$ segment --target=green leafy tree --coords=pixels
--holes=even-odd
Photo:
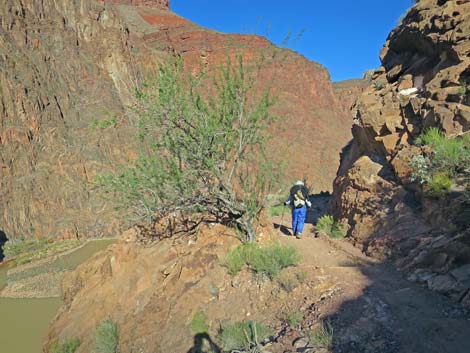
[[[267,137],[266,127],[273,118],[270,112],[273,102],[269,90],[256,92],[255,85],[256,70],[260,70],[260,65],[253,65],[251,72],[246,68],[242,56],[235,61],[227,60],[226,65],[217,70],[211,79],[206,73],[195,77],[184,74],[182,60],[176,60],[167,65],[162,65],[156,78],[136,93],[140,104],[137,109],[140,130],[139,135],[142,145],[138,161],[114,174],[102,175],[98,183],[112,191],[118,204],[131,212],[138,219],[150,219],[176,211],[209,213],[234,224],[246,233],[246,240],[251,241],[255,240],[254,221],[266,203],[266,196],[273,187],[276,179],[271,165],[264,153],[264,145]]]

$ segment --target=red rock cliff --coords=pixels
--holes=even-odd
[[[170,54],[178,53],[183,57],[189,70],[199,70],[201,65],[211,66],[224,59],[227,54],[242,53],[250,60],[254,60],[267,50],[275,50],[274,46],[262,37],[224,34],[202,28],[168,11],[168,1],[123,0],[103,1],[85,0],[33,1],[7,0],[0,9],[1,81],[0,120],[0,183],[1,189],[0,228],[10,236],[97,236],[117,233],[122,225],[112,210],[89,185],[96,173],[110,169],[132,157],[133,125],[124,109],[131,102],[133,89],[145,76],[145,72]],[[261,88],[271,85],[279,97],[276,112],[282,117],[271,129],[273,136],[271,150],[278,160],[290,159],[288,183],[307,175],[316,190],[329,188],[337,167],[338,151],[349,138],[349,117],[339,106],[330,83],[328,72],[320,65],[309,61],[292,51],[276,49],[278,57],[270,62],[262,72],[258,81]],[[98,122],[105,120],[105,127]]]

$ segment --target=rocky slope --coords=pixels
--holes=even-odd
[[[375,72],[371,84],[360,97],[354,107],[353,142],[343,149],[341,166],[334,184],[333,209],[335,216],[350,224],[350,238],[369,253],[382,257],[394,256],[399,259],[398,264],[412,273],[410,278],[424,282],[431,288],[445,293],[468,306],[470,305],[470,254],[469,205],[462,188],[458,188],[444,198],[438,199],[426,195],[419,184],[412,180],[410,158],[424,152],[413,143],[423,131],[430,127],[438,127],[449,136],[457,136],[470,130],[470,93],[467,87],[470,81],[470,3],[466,1],[421,0],[411,8],[401,24],[390,35],[381,53],[382,66]]]
[[[188,352],[196,341],[191,322],[197,313],[204,313],[211,337],[214,341],[220,327],[246,320],[257,320],[272,328],[274,335],[285,331],[287,316],[294,311],[306,311],[310,305],[336,291],[336,282],[319,270],[323,276],[312,276],[310,265],[302,264],[300,268],[287,268],[282,272],[292,278],[302,271],[306,277],[300,285],[291,292],[282,289],[277,281],[255,276],[250,271],[244,271],[232,278],[222,264],[229,249],[240,243],[231,229],[217,225],[202,227],[197,237],[185,236],[179,239],[166,239],[156,244],[142,246],[133,230],[124,233],[120,241],[81,266],[73,273],[66,276],[62,286],[63,305],[51,327],[45,347],[47,353],[51,343],[73,337],[79,337],[82,343],[76,353],[89,352],[93,344],[93,333],[100,320],[110,317],[118,324],[120,333],[119,344],[120,352],[139,352],[143,353]],[[283,352],[280,347],[269,351]]]
[[[273,140],[270,151],[280,160],[291,157],[289,180],[308,175],[315,189],[329,189],[335,172],[338,151],[349,138],[349,115],[340,109],[325,69],[288,50],[279,50],[263,38],[255,36],[228,35],[202,28],[172,13],[168,8],[168,0],[114,0],[110,1],[80,0],[40,1],[6,0],[0,8],[0,94],[0,188],[1,192],[0,227],[9,237],[27,236],[50,236],[69,237],[117,234],[122,225],[112,210],[89,185],[96,173],[106,170],[133,157],[133,131],[135,123],[126,113],[126,108],[132,101],[134,89],[155,66],[170,55],[179,54],[184,58],[188,71],[195,71],[221,62],[228,54],[241,53],[252,63],[263,54],[277,52],[277,57],[270,61],[260,75],[260,89],[271,85],[279,97],[276,112],[282,117],[272,128]]]

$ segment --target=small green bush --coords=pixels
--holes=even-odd
[[[292,327],[294,327],[298,326],[301,322],[303,318],[303,316],[302,312],[298,310],[293,310],[295,311],[290,312],[287,318],[287,320],[288,324]]]
[[[243,267],[246,263],[245,256],[243,249],[244,245],[242,245],[230,251],[225,258],[223,264],[227,269],[230,275],[234,276],[239,272],[240,272]],[[250,244],[249,242],[247,245]]]
[[[327,349],[331,347],[333,339],[333,329],[328,322],[322,322],[318,327],[308,332],[307,336],[309,340],[309,343],[317,348],[325,348]]]
[[[441,144],[444,139],[445,141],[445,136],[438,128],[434,127],[432,127],[419,136],[416,141],[416,144],[421,145],[428,145],[432,147]]]
[[[223,264],[227,267],[229,274],[236,275],[243,267],[245,265],[249,266],[254,272],[265,275],[271,278],[275,278],[283,268],[295,265],[301,261],[301,257],[298,251],[295,247],[282,245],[278,243],[273,243],[267,246],[263,247],[253,243],[247,243],[239,246],[228,253]]]
[[[248,349],[253,346],[256,346],[271,336],[272,332],[269,327],[254,321],[247,321],[227,326],[223,328],[217,337],[220,342],[221,346],[224,351],[230,351],[240,349]]]
[[[443,196],[450,191],[453,183],[453,179],[457,174],[468,173],[468,166],[470,162],[470,135],[466,134],[461,137],[449,137],[436,128],[430,128],[419,137],[417,143],[426,145],[430,147],[430,152],[426,151],[423,155],[413,156],[411,159],[411,166],[413,169],[412,180],[418,180],[423,186],[424,192],[432,196],[437,197]]]
[[[81,344],[80,340],[78,338],[74,338],[61,343],[56,342],[52,345],[51,349],[51,353],[73,353],[78,349]]]
[[[95,333],[95,341],[94,346],[93,353],[118,353],[118,328],[116,323],[111,319],[104,319],[97,327]]]
[[[468,161],[470,155],[467,143],[469,138],[465,137],[461,139],[446,136],[437,128],[430,128],[423,133],[417,140],[417,144],[422,144],[430,146],[433,152],[431,157],[432,163],[432,168],[436,170],[449,169],[447,170],[452,171]]]
[[[209,328],[208,324],[206,322],[207,318],[205,314],[201,311],[199,309],[194,315],[192,320],[190,324],[190,328],[192,332],[192,333],[196,334],[201,333],[207,333]]]
[[[325,215],[319,218],[316,226],[317,230],[325,232],[327,235],[333,238],[343,238],[346,234],[347,230],[345,225],[336,222],[331,215]]]
[[[452,186],[452,180],[447,173],[443,172],[438,172],[432,176],[430,180],[427,184],[426,191],[432,196],[438,197],[442,197],[449,192]]]

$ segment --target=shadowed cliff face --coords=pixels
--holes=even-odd
[[[258,79],[259,89],[270,87],[279,98],[275,113],[281,117],[271,128],[273,138],[269,149],[277,160],[289,159],[288,182],[308,175],[315,189],[329,189],[337,167],[338,151],[349,138],[348,115],[340,108],[331,86],[328,73],[324,68],[288,50],[280,50],[261,37],[223,34],[202,28],[170,12],[166,0],[129,0],[97,1],[87,0],[27,2],[19,0],[7,0],[0,10],[0,88],[1,92],[0,109],[0,182],[1,188],[0,223],[9,236],[50,236],[67,237],[115,234],[123,227],[113,211],[89,185],[95,175],[133,157],[134,131],[136,123],[126,113],[126,107],[132,103],[134,89],[158,63],[175,54],[183,56],[187,70],[193,72],[219,64],[227,57],[241,52],[251,64],[267,53],[276,55],[267,62]]]
[[[428,127],[439,127],[447,136],[457,136],[470,130],[470,98],[467,86],[470,81],[470,3],[466,1],[451,1],[421,0],[411,8],[401,24],[390,35],[381,53],[382,67],[375,72],[371,84],[358,99],[353,109],[355,116],[352,131],[355,139],[343,150],[341,166],[334,184],[333,208],[336,218],[343,219],[351,226],[350,235],[352,240],[370,254],[382,257],[394,256],[400,258],[397,264],[413,273],[411,278],[427,283],[430,288],[435,289],[466,305],[470,305],[469,286],[467,280],[470,276],[470,234],[467,223],[461,221],[468,218],[469,206],[461,186],[457,184],[450,195],[439,199],[430,197],[422,193],[422,188],[412,177],[411,157],[424,153],[422,149],[414,145],[416,138]]]

